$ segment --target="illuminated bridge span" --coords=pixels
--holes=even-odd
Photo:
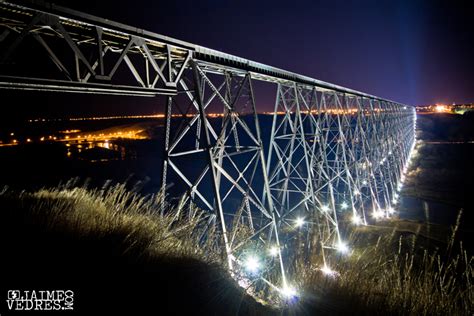
[[[325,269],[332,251],[347,251],[344,236],[347,225],[363,225],[378,218],[388,217],[393,213],[415,141],[415,109],[409,106],[175,39],[39,1],[0,1],[0,88],[144,96],[164,96],[166,103],[162,191],[185,193],[181,202],[196,205],[208,212],[202,231],[204,240],[208,231],[219,232],[219,241],[234,276],[253,281],[256,287],[270,284],[284,294],[291,294],[290,288],[296,268],[295,254],[309,262],[316,255],[322,256]],[[255,100],[253,84],[256,80],[274,84],[276,88],[274,112],[271,117],[257,114],[259,107]],[[256,274],[251,272],[264,264],[267,268]]]

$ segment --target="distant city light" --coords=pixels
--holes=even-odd
[[[349,205],[345,202],[344,201],[341,205],[341,209],[345,210],[346,209],[347,209]]]
[[[322,211],[324,212],[328,212],[330,208],[329,207],[328,205],[323,205],[321,208]]]
[[[451,110],[449,106],[442,104],[437,104],[434,109],[435,111],[439,113],[443,113],[450,112]]]

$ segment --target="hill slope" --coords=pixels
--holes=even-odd
[[[104,191],[88,191],[84,189],[42,191],[35,193],[14,193],[6,191],[0,194],[0,244],[2,251],[1,296],[6,295],[7,290],[45,290],[68,289],[74,291],[74,312],[82,314],[111,314],[115,313],[148,314],[238,315],[267,314],[272,312],[246,294],[230,277],[222,267],[217,257],[205,257],[188,236],[195,228],[187,221],[172,221],[173,211],[169,216],[161,217],[154,215],[150,208],[156,206],[157,198],[140,198],[126,191],[122,185]],[[0,308],[5,309],[4,297]]]

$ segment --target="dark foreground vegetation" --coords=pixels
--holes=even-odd
[[[204,254],[212,245],[198,247],[193,236],[198,217],[182,220],[174,209],[165,216],[156,215],[160,197],[142,198],[119,185],[103,190],[89,190],[78,188],[43,190],[33,193],[3,191],[0,195],[0,242],[2,262],[0,275],[1,310],[7,312],[5,301],[7,290],[42,290],[68,289],[74,291],[74,312],[83,315],[203,315],[253,315],[266,314],[270,311],[245,293],[228,275],[211,250]]]
[[[395,222],[387,223],[383,226],[355,229],[350,237],[353,250],[351,256],[327,258],[336,274],[324,275],[319,255],[307,263],[297,258],[293,263],[299,273],[294,281],[301,295],[299,302],[288,306],[270,307],[259,303],[245,292],[227,273],[219,250],[214,247],[213,237],[206,243],[197,243],[200,218],[198,210],[185,213],[179,206],[163,216],[158,215],[162,200],[160,196],[143,197],[127,190],[122,184],[101,189],[90,189],[67,186],[30,193],[7,190],[0,191],[0,244],[2,252],[1,279],[2,310],[7,309],[3,299],[7,289],[71,289],[75,293],[74,313],[82,314],[161,315],[378,315],[471,315],[474,297],[472,257],[457,243],[457,226],[450,231],[446,239],[434,241],[426,238],[428,226]]]

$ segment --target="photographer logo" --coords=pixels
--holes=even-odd
[[[36,311],[41,310],[73,310],[74,296],[74,292],[70,290],[9,290],[7,294],[7,305],[9,310],[32,310]]]

